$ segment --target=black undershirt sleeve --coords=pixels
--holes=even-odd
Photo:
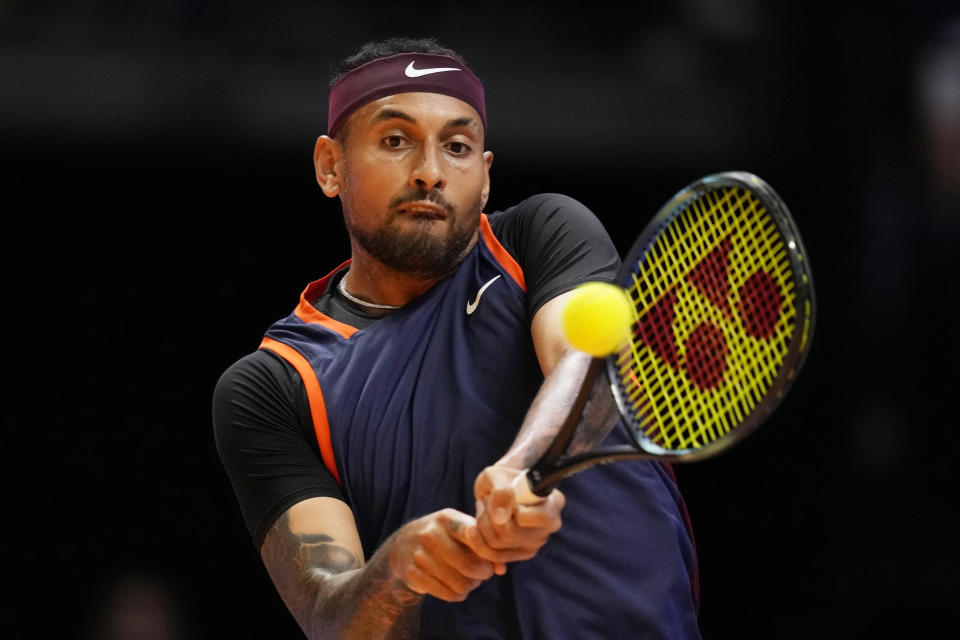
[[[596,216],[580,202],[564,195],[547,193],[534,196],[502,212],[491,214],[490,221],[494,234],[523,269],[528,292],[528,312],[531,319],[544,303],[584,282],[594,280],[613,281],[620,265],[620,256],[608,234]]]
[[[214,390],[213,413],[215,443],[223,465],[232,484],[248,529],[257,547],[261,545],[269,527],[287,508],[307,498],[323,496],[344,499],[333,476],[324,466],[314,434],[307,395],[299,375],[292,366],[274,353],[261,349],[247,355],[235,363],[222,374]]]
[[[233,486],[245,523],[258,549],[272,523],[287,509],[303,499],[322,496],[345,500],[337,482],[324,465],[315,438],[307,394],[297,371],[287,362],[272,352],[260,349],[238,360],[222,374],[214,390],[213,415],[215,441],[221,461]],[[580,202],[558,194],[540,194],[504,211],[488,215],[495,236],[523,269],[528,295],[528,311],[530,319],[546,301],[588,280],[613,280],[619,265],[618,252],[598,219]],[[376,321],[339,296],[335,286],[342,274],[336,274],[327,293],[316,302],[317,308],[334,319],[360,328]]]

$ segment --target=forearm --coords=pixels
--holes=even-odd
[[[338,579],[328,581],[332,591],[324,601],[322,614],[316,618],[336,621],[334,627],[343,631],[333,634],[312,634],[311,638],[330,637],[349,639],[404,639],[417,637],[419,628],[419,614],[423,596],[411,590],[393,574],[387,559],[387,554],[381,551],[375,554],[364,568],[352,572],[349,576],[342,574]]]
[[[519,469],[530,467],[546,450],[556,435],[573,405],[590,362],[590,356],[569,348],[559,359],[546,377],[531,405],[512,445],[496,464]]]
[[[298,535],[291,530],[285,515],[275,523],[265,541],[261,551],[266,566],[283,600],[308,638],[315,639],[328,638],[399,639],[416,638],[419,624],[419,609],[423,596],[412,591],[392,573],[388,560],[389,539],[364,567],[362,560],[327,536],[319,535]]]
[[[588,355],[571,348],[566,350],[548,374],[526,415],[516,438],[507,452],[495,464],[518,469],[530,468],[549,447],[575,405],[585,377],[593,359]],[[609,433],[618,416],[615,404],[608,389],[606,376],[601,369],[597,374],[573,437],[566,452],[573,453],[589,450]]]

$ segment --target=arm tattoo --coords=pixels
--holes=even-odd
[[[330,574],[336,574],[351,570],[360,568],[361,564],[358,558],[342,547],[330,544],[334,539],[324,534],[298,535],[300,541],[298,562],[303,569],[309,571],[320,571]]]
[[[368,565],[349,550],[337,544],[333,538],[322,533],[298,534],[290,530],[289,517],[285,512],[271,527],[261,548],[261,555],[280,596],[303,630],[308,638],[371,638],[396,639],[415,638],[419,627],[419,606],[422,596],[413,592],[393,576],[385,559],[375,554]]]

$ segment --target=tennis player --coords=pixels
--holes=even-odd
[[[483,146],[488,125],[483,85],[459,55],[431,40],[394,39],[367,45],[345,61],[330,90],[327,134],[317,140],[314,156],[317,181],[325,196],[339,198],[351,244],[351,258],[305,288],[292,313],[269,327],[258,348],[224,371],[213,396],[215,440],[248,528],[280,596],[309,638],[618,638],[698,638],[696,557],[683,504],[669,467],[648,460],[607,466],[568,479],[539,505],[516,506],[509,482],[539,455],[565,415],[589,358],[566,345],[558,318],[569,291],[584,281],[612,279],[620,262],[616,249],[596,217],[578,201],[556,194],[538,194],[499,212],[486,214],[493,154]]]

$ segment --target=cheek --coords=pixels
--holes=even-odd
[[[341,197],[355,207],[366,209],[382,200],[388,199],[382,195],[389,192],[388,185],[389,181],[387,177],[388,173],[376,167],[369,168],[365,166],[345,171],[344,176]]]
[[[463,183],[464,187],[461,191],[461,202],[466,208],[470,208],[483,205],[484,192],[486,184],[486,179],[485,174],[481,172],[472,171],[463,177]]]

